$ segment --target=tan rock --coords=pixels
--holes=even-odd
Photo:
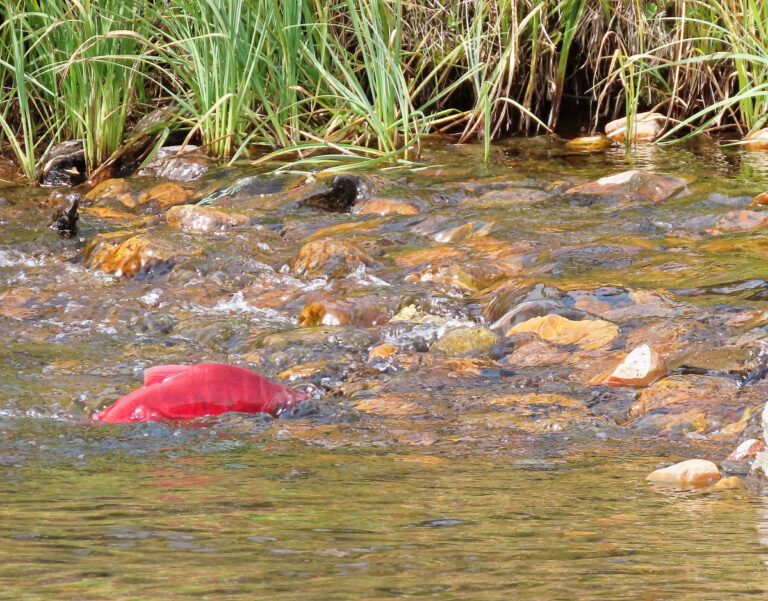
[[[507,336],[523,332],[533,332],[544,340],[560,345],[577,344],[586,350],[596,349],[606,345],[617,337],[620,329],[613,323],[601,320],[590,320],[574,321],[555,314],[550,314],[540,317],[536,317],[515,325],[508,331]]]
[[[171,227],[191,232],[203,233],[223,230],[248,224],[250,220],[246,215],[225,212],[204,206],[192,205],[172,206],[166,214],[166,220]]]
[[[768,128],[764,128],[746,135],[743,140],[745,147],[750,150],[764,150],[768,149]]]
[[[173,246],[166,242],[150,238],[143,234],[135,235],[124,232],[114,232],[95,236],[84,249],[84,262],[87,267],[100,270],[120,276],[132,276],[163,264],[169,265],[173,263],[179,253]]]
[[[650,112],[638,113],[635,117],[633,125],[633,130],[630,136],[633,142],[649,142],[654,140],[662,134],[664,130],[664,125],[667,120],[666,116],[658,113]],[[609,122],[605,127],[606,136],[620,143],[626,142],[628,127],[626,117]]]
[[[734,490],[738,489],[742,487],[741,480],[738,476],[733,476],[729,477],[723,478],[714,484],[710,489],[714,491],[723,490]]]
[[[699,459],[690,459],[655,471],[647,476],[647,480],[658,484],[682,487],[701,487],[710,485],[720,480],[721,475],[716,465],[711,461]]]
[[[362,265],[369,267],[377,267],[380,263],[364,250],[348,240],[332,238],[322,238],[305,243],[293,259],[293,271],[298,275],[305,275],[311,277],[323,276],[334,277],[343,277],[351,273]]]
[[[607,378],[606,383],[611,386],[625,386],[642,388],[647,386],[666,375],[667,369],[663,359],[658,353],[646,344],[633,349],[630,353],[613,371]]]
[[[607,196],[621,196],[633,198],[646,198],[656,203],[665,200],[686,187],[688,182],[681,178],[659,175],[637,170],[630,170],[608,176],[583,184],[572,187],[566,190],[566,194],[577,194]]]
[[[362,215],[374,214],[379,215],[415,215],[420,212],[417,206],[408,203],[390,199],[374,197],[363,203],[355,212]]]
[[[567,149],[582,151],[597,151],[606,149],[614,144],[614,140],[604,135],[592,135],[594,136],[581,137],[569,140],[566,144]]]

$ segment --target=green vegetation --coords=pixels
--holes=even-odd
[[[457,133],[462,140],[490,140],[514,133],[569,128],[580,118],[594,130],[607,119],[654,108],[680,123],[670,134],[675,137],[708,128],[735,128],[740,135],[763,126],[768,114],[768,4],[754,0],[692,0],[662,3],[619,0],[154,0],[3,0],[0,4],[0,146],[31,180],[47,148],[62,140],[83,139],[88,172],[95,170],[121,146],[140,117],[159,107],[171,113],[177,131],[223,160],[260,156],[321,160],[326,155],[384,161],[416,158],[420,136],[429,132]]]

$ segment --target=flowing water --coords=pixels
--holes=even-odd
[[[648,486],[644,476],[661,465],[696,456],[720,462],[741,439],[760,436],[759,413],[765,401],[768,247],[760,206],[745,207],[768,186],[768,155],[703,142],[687,147],[575,152],[550,139],[527,139],[494,147],[486,165],[480,148],[434,142],[416,167],[361,173],[366,198],[351,212],[333,213],[301,203],[329,182],[245,166],[215,169],[182,186],[185,199],[248,218],[230,227],[178,229],[167,222],[168,183],[146,175],[119,182],[119,190],[85,199],[77,236],[65,239],[47,226],[59,196],[49,190],[6,183],[0,194],[0,599],[644,599],[763,599],[768,589],[768,506],[754,478],[733,489],[676,490]],[[88,416],[141,384],[141,371],[157,363],[236,363],[311,392],[312,399],[280,416],[229,414],[186,422],[104,425]],[[645,342],[663,354],[671,374],[648,392],[600,385],[599,376]],[[636,190],[597,196],[568,191],[575,185],[631,169],[683,178],[686,187],[656,204]],[[508,327],[551,313],[609,328],[611,334],[593,344],[547,340]],[[151,246],[139,262],[104,258],[115,249],[96,242],[136,235]],[[359,207],[374,200],[398,213],[368,214]]]

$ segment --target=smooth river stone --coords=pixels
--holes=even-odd
[[[656,470],[647,476],[647,480],[656,484],[669,485],[683,487],[704,487],[719,481],[721,477],[718,467],[711,461],[699,459],[691,459],[660,469]]]
[[[132,236],[125,232],[111,232],[97,235],[89,242],[84,251],[84,262],[87,267],[97,269],[120,276],[131,276],[148,271],[161,265],[172,265],[180,254],[179,250],[169,243],[151,238],[144,234]]]
[[[333,238],[321,238],[307,243],[299,250],[293,260],[293,272],[298,275],[313,277],[323,276],[332,277],[345,277],[361,266],[376,267],[380,265],[378,261],[363,249],[348,240]]]
[[[566,190],[566,194],[574,194],[646,198],[656,203],[666,200],[677,192],[685,188],[688,183],[685,179],[648,173],[638,170],[630,170],[601,178],[596,180],[572,187]]]
[[[743,140],[745,147],[750,150],[764,150],[768,149],[768,128],[764,128],[746,135]]]

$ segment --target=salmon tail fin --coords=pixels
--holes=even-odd
[[[150,367],[144,371],[144,385],[145,387],[162,382],[167,379],[187,370],[194,366],[175,364],[169,364],[167,365],[161,365]]]

